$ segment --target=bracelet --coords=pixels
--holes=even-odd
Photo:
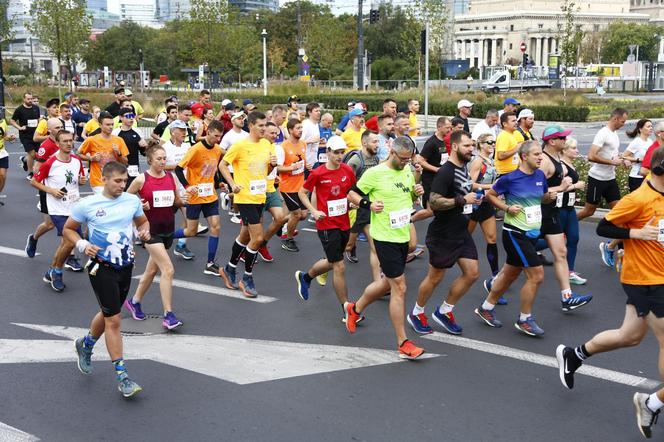
[[[81,254],[84,254],[87,247],[87,246],[91,245],[90,242],[84,239],[81,239],[76,242],[76,246],[78,250]]]

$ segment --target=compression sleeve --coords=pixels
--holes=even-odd
[[[607,219],[602,219],[598,224],[596,231],[598,235],[608,238],[617,239],[630,239],[630,229],[617,226],[611,222],[606,220]]]
[[[185,189],[190,186],[186,178],[184,173],[184,169],[178,165],[175,169],[175,173],[178,179]]]

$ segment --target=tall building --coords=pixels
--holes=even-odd
[[[189,0],[156,0],[155,9],[155,17],[158,22],[162,23],[184,17],[188,17],[191,9],[191,4]]]
[[[266,9],[276,11],[279,9],[279,0],[229,0],[229,4],[230,4],[238,8],[242,12],[249,12],[262,9]]]
[[[108,4],[107,0],[86,0],[86,8],[91,11],[108,11]]]
[[[156,27],[161,25],[160,24],[157,19],[157,7],[156,9],[157,0],[119,0],[119,9],[117,13],[119,16],[121,21],[132,21],[140,25]]]
[[[660,25],[664,24],[664,2],[661,0],[630,0],[630,11],[635,13],[639,13],[648,14],[650,17],[650,21]]]

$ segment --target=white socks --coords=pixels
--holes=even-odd
[[[482,305],[482,309],[487,310],[492,310],[495,308],[495,304],[492,304],[485,300]]]
[[[439,310],[438,308],[439,313],[444,315],[453,311],[454,305],[451,305],[446,302],[443,302],[443,304],[439,306]]]
[[[647,400],[646,404],[649,409],[653,412],[657,412],[659,410],[664,407],[664,403],[659,399],[656,393],[652,393]]]
[[[412,311],[412,315],[415,316],[424,313],[424,307],[420,307],[416,302],[415,304]]]

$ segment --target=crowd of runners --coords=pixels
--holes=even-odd
[[[250,99],[237,104],[226,98],[215,113],[210,92],[203,90],[195,103],[182,103],[174,96],[167,98],[150,134],[142,136],[136,125],[145,114],[128,89],[116,88],[114,102],[104,110],[70,92],[63,101],[49,99],[44,110],[28,92],[9,120],[26,152],[21,162],[30,184],[39,191],[40,222],[27,237],[25,253],[34,258],[41,237],[54,229],[62,238],[42,279],[57,293],[66,290],[64,271],[87,272],[100,309],[91,321],[88,335],[75,340],[80,372],[92,373],[91,355],[96,342],[103,334],[122,394],[127,398],[142,390],[128,375],[122,355],[121,316],[123,307],[135,321],[147,319],[140,304],[157,274],[163,309],[163,327],[171,331],[184,325],[175,313],[173,295],[174,259],[194,259],[186,238],[207,234],[207,256],[201,271],[250,299],[269,293],[269,287],[257,287],[253,277],[256,261],[274,262],[269,246],[277,244],[287,252],[298,253],[297,235],[299,223],[314,222],[324,256],[306,269],[295,269],[292,290],[306,302],[315,290],[311,282],[326,286],[329,272],[347,332],[355,334],[371,303],[389,295],[389,317],[394,328],[396,349],[401,358],[416,359],[426,351],[407,335],[430,334],[436,329],[458,336],[464,332],[453,311],[470,308],[489,327],[500,328],[506,319],[497,307],[514,301],[505,294],[523,272],[525,278],[519,292],[519,315],[510,322],[525,335],[539,337],[545,332],[535,319],[537,293],[545,278],[544,265],[552,265],[560,291],[560,307],[566,314],[591,303],[592,296],[573,291],[588,281],[575,269],[580,220],[593,215],[603,200],[610,209],[596,231],[608,241],[598,244],[601,262],[618,270],[627,299],[624,322],[618,329],[602,332],[578,347],[559,346],[556,352],[562,384],[574,387],[574,373],[590,355],[638,344],[650,328],[664,349],[664,149],[664,124],[642,119],[628,135],[633,141],[621,153],[618,132],[629,118],[626,110],[618,108],[594,138],[587,157],[592,166],[584,183],[574,165],[580,151],[571,131],[557,124],[548,125],[541,134],[532,133],[536,114],[512,97],[471,128],[468,119],[474,103],[459,100],[457,116],[437,118],[435,131],[419,150],[413,138],[420,135],[418,100],[410,100],[402,110],[394,99],[385,98],[382,113],[365,120],[367,106],[353,101],[338,124],[315,102],[301,105],[297,96],[261,112]],[[634,394],[639,430],[648,438],[664,401],[664,391]],[[406,305],[406,265],[426,252],[430,264],[412,305]],[[363,267],[373,279],[357,299],[350,299],[345,276],[346,265]],[[222,220],[227,211],[229,222],[241,224],[239,234],[228,244],[225,259],[217,258]],[[135,244],[149,252],[139,284],[131,291]],[[14,140],[3,120],[0,153],[0,192],[10,163],[3,142]],[[457,265],[461,272],[427,310],[427,305],[449,269]],[[487,296],[478,306],[463,302],[464,294],[481,285]],[[629,193],[622,196],[615,169],[629,168]],[[367,242],[369,262],[360,264],[356,251],[359,242]],[[478,250],[483,250],[492,273],[481,276]],[[428,223],[425,239],[420,247],[414,223]],[[485,244],[477,245],[472,233],[479,225]],[[660,373],[664,379],[664,352],[660,356]],[[586,201],[579,201],[578,193],[584,189]],[[497,245],[501,234],[503,251]]]

